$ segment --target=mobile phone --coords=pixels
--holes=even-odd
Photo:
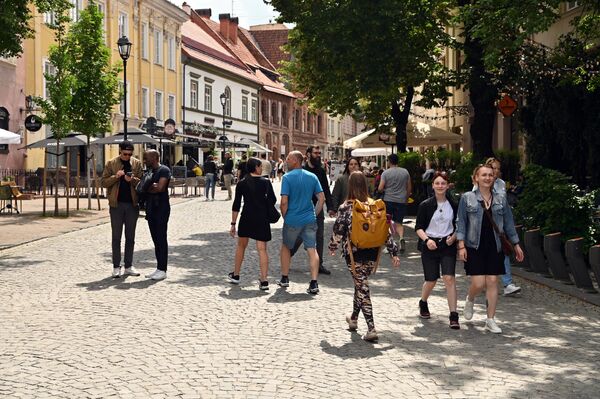
[[[126,175],[130,177],[132,176],[132,172],[126,172]]]

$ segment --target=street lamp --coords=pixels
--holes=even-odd
[[[227,138],[225,134],[226,121],[225,120],[225,113],[227,101],[228,99],[226,94],[222,93],[220,96],[220,100],[222,107],[223,121],[222,119],[223,131],[222,136],[220,139],[222,142],[223,146],[222,159],[222,163],[226,162],[225,161],[225,143],[227,140]]]
[[[119,38],[117,43],[120,56],[122,58],[124,67],[124,115],[123,119],[124,129],[124,139],[126,142],[127,138],[127,86],[126,67],[127,61],[130,55],[131,49],[132,44],[126,36],[121,36],[123,37]]]

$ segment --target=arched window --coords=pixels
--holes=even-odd
[[[317,134],[319,134],[320,135],[322,131],[322,116],[320,115],[318,115],[317,120]]]
[[[263,122],[268,122],[268,109],[266,104],[266,100],[263,99],[261,102],[261,108],[260,113],[261,111],[261,117]]]
[[[286,133],[284,136],[283,134],[283,143],[282,154],[280,155],[285,156],[290,151],[289,144],[289,137]]]
[[[224,92],[226,97],[225,110],[225,116],[227,116],[231,117],[231,105],[232,99],[231,94],[231,90],[227,85]]]
[[[312,132],[313,128],[313,115],[309,112],[307,115],[307,127],[306,131],[308,132]]]
[[[288,109],[286,104],[282,105],[282,114],[281,116],[282,120],[282,124],[284,127],[288,127],[289,123]]]
[[[266,147],[270,147],[271,145],[271,133],[266,133],[265,144]]]
[[[300,114],[300,110],[298,109],[296,109],[294,113],[294,127],[296,130],[300,130],[301,123]]]
[[[278,110],[278,103],[275,101],[274,100],[271,104],[271,111],[272,123],[275,125],[279,125]]]

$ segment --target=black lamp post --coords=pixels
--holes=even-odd
[[[222,163],[226,162],[225,161],[225,144],[227,140],[227,138],[225,134],[226,121],[225,120],[225,112],[227,101],[228,99],[226,94],[222,93],[220,96],[220,101],[222,105],[223,114],[223,118],[222,122],[223,126],[223,131],[222,135],[223,136],[218,139],[221,140],[223,148],[222,157]]]
[[[123,119],[124,129],[124,140],[127,140],[127,121],[128,123],[127,114],[127,86],[126,67],[127,61],[130,55],[131,49],[132,44],[126,36],[122,36],[117,43],[120,56],[122,58],[124,67],[124,115]]]
[[[30,94],[25,97],[26,111],[28,113],[32,112],[33,108],[33,98]]]

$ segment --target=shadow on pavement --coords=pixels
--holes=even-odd
[[[351,342],[346,343],[339,347],[333,346],[323,339],[320,344],[322,351],[328,354],[340,357],[346,359],[353,359],[368,358],[380,356],[386,351],[393,349],[393,345],[382,346],[378,343],[370,343],[362,340],[361,335],[356,332],[351,332]]]

